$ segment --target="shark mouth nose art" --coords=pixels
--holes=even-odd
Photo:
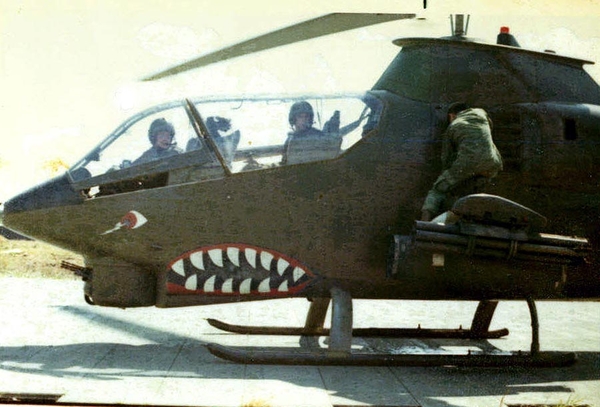
[[[222,244],[213,246],[203,247],[189,252],[175,259],[168,267],[167,282],[167,293],[172,294],[240,295],[284,296],[299,292],[304,289],[313,278],[314,274],[296,260],[275,251],[243,244]]]

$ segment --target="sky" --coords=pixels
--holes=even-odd
[[[209,0],[101,0],[0,0],[0,181],[0,201],[62,172],[96,145],[129,116],[156,103],[191,96],[330,93],[368,90],[399,50],[391,41],[396,38],[412,36],[444,36],[450,33],[449,15],[455,13],[471,14],[468,35],[494,42],[500,26],[508,25],[523,48],[538,50],[552,49],[561,54],[600,62],[600,0],[541,1],[507,0],[488,5],[476,0],[427,0],[427,8],[423,9],[423,1],[377,0],[331,0],[325,4],[319,1]],[[267,32],[331,12],[369,12],[416,13],[420,19],[392,22],[313,40],[235,59],[153,82],[140,81],[146,76],[198,56]],[[585,69],[600,81],[600,66],[592,65]]]

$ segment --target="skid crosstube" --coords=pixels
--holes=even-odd
[[[247,348],[229,347],[216,344],[207,344],[207,348],[214,356],[240,364],[270,364],[293,365],[336,365],[359,366],[412,366],[416,367],[439,366],[499,367],[562,367],[572,365],[576,360],[576,353],[554,352],[547,352],[499,354],[470,354],[462,355],[440,354],[377,354],[333,352],[326,350],[307,352],[292,348],[284,350],[271,351],[261,350],[251,350]]]

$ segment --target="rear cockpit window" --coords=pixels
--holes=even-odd
[[[241,172],[262,170],[317,161],[335,159],[376,128],[382,108],[379,100],[369,95],[355,95],[320,98],[198,100],[167,104],[144,111],[125,122],[97,147],[69,171],[75,186],[92,197],[229,176]]]

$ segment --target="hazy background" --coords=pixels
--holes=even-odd
[[[187,96],[281,93],[331,93],[369,89],[399,50],[390,40],[407,36],[444,36],[450,34],[449,13],[471,14],[468,35],[494,43],[500,26],[507,24],[523,48],[538,50],[552,49],[561,54],[600,62],[600,2],[596,0],[545,1],[507,0],[484,6],[482,1],[428,0],[428,8],[423,10],[423,1],[331,0],[326,4],[315,1],[172,0],[168,2],[149,0],[51,0],[37,1],[0,0],[0,202],[40,181],[62,172],[98,143],[124,119],[153,104]],[[140,82],[141,78],[165,68],[245,39],[328,13],[337,12],[371,12],[416,13],[426,20],[404,20],[356,30],[231,60],[154,82]],[[586,70],[599,81],[600,67],[588,64]]]

